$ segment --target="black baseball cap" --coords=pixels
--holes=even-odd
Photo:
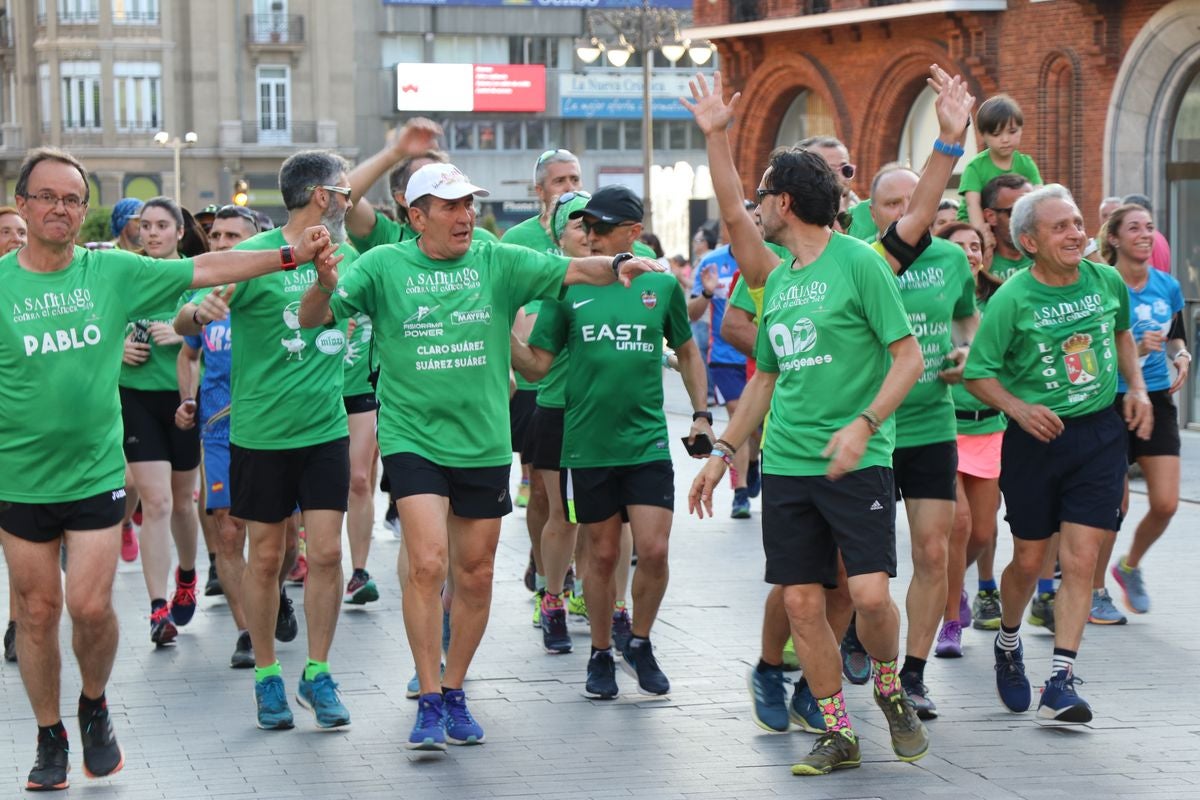
[[[610,185],[600,189],[593,194],[584,207],[571,213],[568,218],[591,217],[605,223],[613,224],[630,221],[642,222],[644,214],[643,202],[628,188],[621,185]]]
[[[221,206],[214,204],[208,204],[200,211],[193,215],[197,218],[204,216],[211,216],[215,217]]]

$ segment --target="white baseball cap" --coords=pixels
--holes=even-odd
[[[490,196],[488,191],[471,183],[466,175],[453,165],[444,163],[431,163],[420,168],[411,176],[406,188],[405,199],[409,205],[424,196],[430,195],[447,200],[457,200],[470,195],[485,197]]]

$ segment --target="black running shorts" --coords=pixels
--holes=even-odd
[[[0,502],[0,528],[17,538],[40,543],[53,541],[61,537],[65,531],[80,531],[105,530],[120,525],[125,513],[126,491],[121,487],[78,500],[55,503],[37,504]]]
[[[169,461],[173,471],[185,471],[196,469],[200,462],[200,446],[199,425],[182,431],[175,425],[175,413],[180,404],[179,392],[175,391],[149,391],[119,387],[124,429],[123,447],[127,462]]]
[[[431,494],[449,498],[451,511],[458,517],[469,519],[496,519],[512,512],[512,502],[508,487],[510,466],[467,468],[445,467],[414,453],[398,453],[384,456],[382,460],[389,485],[392,504],[404,497],[423,494]]]
[[[626,506],[643,505],[674,509],[674,475],[672,463],[666,459],[647,463],[629,466],[572,468],[560,470],[560,487],[568,521],[582,523],[599,523],[619,514],[627,520]]]

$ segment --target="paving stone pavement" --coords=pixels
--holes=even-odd
[[[227,667],[235,636],[226,605],[207,597],[175,647],[157,651],[150,645],[141,565],[121,563],[115,589],[123,638],[108,695],[127,766],[112,779],[87,780],[75,751],[72,793],[90,798],[313,798],[365,800],[369,798],[742,798],[783,796],[803,798],[1200,798],[1200,700],[1185,682],[1200,652],[1196,635],[1200,596],[1192,591],[1198,556],[1190,535],[1200,522],[1200,496],[1192,495],[1145,564],[1155,610],[1121,627],[1087,629],[1078,669],[1097,716],[1091,725],[1069,729],[1042,727],[1032,715],[1004,712],[995,696],[990,634],[965,632],[965,658],[930,661],[926,679],[943,715],[931,724],[932,752],[918,764],[902,764],[890,754],[885,723],[865,687],[846,686],[850,709],[862,740],[863,768],[820,778],[792,778],[788,767],[811,747],[810,735],[767,735],[751,723],[744,678],[757,656],[763,585],[758,500],[749,522],[725,518],[732,493],[718,495],[719,517],[701,522],[684,515],[686,491],[696,470],[677,443],[688,427],[687,405],[675,375],[667,375],[668,407],[677,472],[677,516],[673,537],[671,586],[653,636],[660,660],[674,687],[668,700],[651,700],[635,695],[633,680],[619,672],[623,697],[607,704],[582,697],[588,642],[586,629],[572,626],[577,652],[557,658],[543,654],[522,580],[528,544],[521,510],[506,518],[498,556],[491,624],[465,686],[475,715],[487,731],[487,744],[428,756],[402,749],[416,709],[403,693],[413,667],[401,620],[394,562],[399,544],[381,529],[374,542],[369,566],[383,593],[380,603],[343,612],[330,661],[355,725],[347,732],[318,732],[295,702],[298,728],[286,733],[255,729],[251,673]],[[0,666],[0,796],[18,796],[34,756],[35,726],[14,664]],[[1034,684],[1048,676],[1052,636],[1025,626],[1026,659]],[[78,743],[74,704],[80,681],[72,658],[64,662],[63,709],[71,739]],[[304,635],[278,648],[289,690],[293,692],[305,656]],[[911,571],[906,525],[899,515],[899,574],[891,590],[901,606]],[[1185,470],[1200,461],[1200,436],[1185,434]],[[1012,547],[1003,524],[997,565],[1006,564]],[[1140,519],[1145,498],[1135,493],[1131,517]],[[62,627],[63,653],[69,653],[69,623]]]

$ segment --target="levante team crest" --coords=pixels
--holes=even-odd
[[[654,309],[657,303],[657,297],[655,292],[651,290],[645,290],[641,295],[641,300],[644,306],[648,309]]]
[[[1064,361],[1070,383],[1074,385],[1082,385],[1090,383],[1099,377],[1099,366],[1095,351],[1091,348],[1092,336],[1088,334],[1075,334],[1062,343],[1061,347],[1065,354]]]

